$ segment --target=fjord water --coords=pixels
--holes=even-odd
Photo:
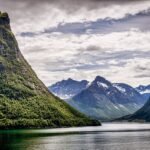
[[[146,150],[150,149],[150,124],[145,124],[133,123],[129,124],[125,123],[107,123],[102,126],[96,127],[84,127],[72,128],[50,129],[27,130],[6,130],[0,131],[0,149],[3,150]]]

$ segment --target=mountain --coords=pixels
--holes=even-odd
[[[136,90],[141,94],[142,94],[144,99],[147,100],[148,100],[148,99],[150,96],[150,85],[145,86],[141,85],[137,87]]]
[[[127,121],[136,121],[140,122],[138,121],[145,122],[150,122],[150,97],[149,99],[145,105],[140,109],[132,115],[125,116],[118,119],[116,120],[119,121],[124,121],[122,120]]]
[[[47,88],[52,92],[52,93],[60,98],[64,99],[68,99],[71,98],[79,93],[87,87],[88,83],[89,82],[85,80],[79,81],[74,80],[70,78],[69,79],[60,81],[61,82],[58,82]]]
[[[143,101],[143,98],[135,89],[128,85],[122,83],[114,84],[110,82],[104,78],[99,76],[97,76],[93,82],[85,89],[68,101],[69,105],[70,104],[77,109],[89,116],[106,121],[109,120],[120,117],[125,115],[134,113],[136,111],[144,105],[145,101]]]
[[[32,69],[22,55],[19,49],[17,42],[13,33],[10,26],[10,21],[9,17],[7,13],[0,13],[0,128],[28,128],[51,127],[57,127],[74,126],[95,125],[99,125],[99,121],[92,120],[80,113],[70,106],[63,101],[51,94],[42,82],[38,78]]]
[[[129,99],[130,99],[130,101],[134,100],[132,101],[139,104],[143,104],[142,105],[146,103],[147,100],[145,99],[143,99],[143,95],[142,95],[135,89],[129,85],[128,84],[120,83],[116,83],[112,85],[115,87],[121,92]]]

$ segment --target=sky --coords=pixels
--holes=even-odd
[[[4,0],[0,0],[0,10],[3,12],[8,12],[11,20],[11,27],[17,39],[20,49],[24,56],[35,71],[40,79],[48,86],[63,79],[72,78],[78,80],[85,79],[91,81],[98,75],[102,76],[113,82],[122,82],[127,83],[133,86],[144,85],[150,84],[150,0],[79,0]]]

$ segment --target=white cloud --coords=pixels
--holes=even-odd
[[[149,54],[150,46],[150,32],[143,32],[136,30],[132,31],[107,34],[95,34],[91,35],[86,34],[82,35],[66,34],[44,34],[33,37],[18,37],[18,40],[23,53],[32,66],[46,85],[48,85],[62,79],[71,77],[77,79],[87,79],[92,80],[97,74],[102,75],[115,82],[123,81],[134,85],[145,83],[148,82],[148,78],[144,77],[135,78],[135,76],[139,75],[134,68],[134,64],[136,66],[146,62],[146,63],[150,62],[150,52]]]

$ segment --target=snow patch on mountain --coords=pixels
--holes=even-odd
[[[97,84],[99,87],[102,87],[106,89],[108,88],[108,85],[104,83],[102,83],[98,81]]]
[[[142,94],[150,93],[150,89],[146,89],[145,91],[138,91]]]
[[[60,98],[66,100],[64,99],[68,99],[74,96],[74,94],[61,94],[53,93],[54,95]]]
[[[113,87],[117,88],[120,92],[125,93],[126,91],[126,89],[116,84],[113,84]]]

